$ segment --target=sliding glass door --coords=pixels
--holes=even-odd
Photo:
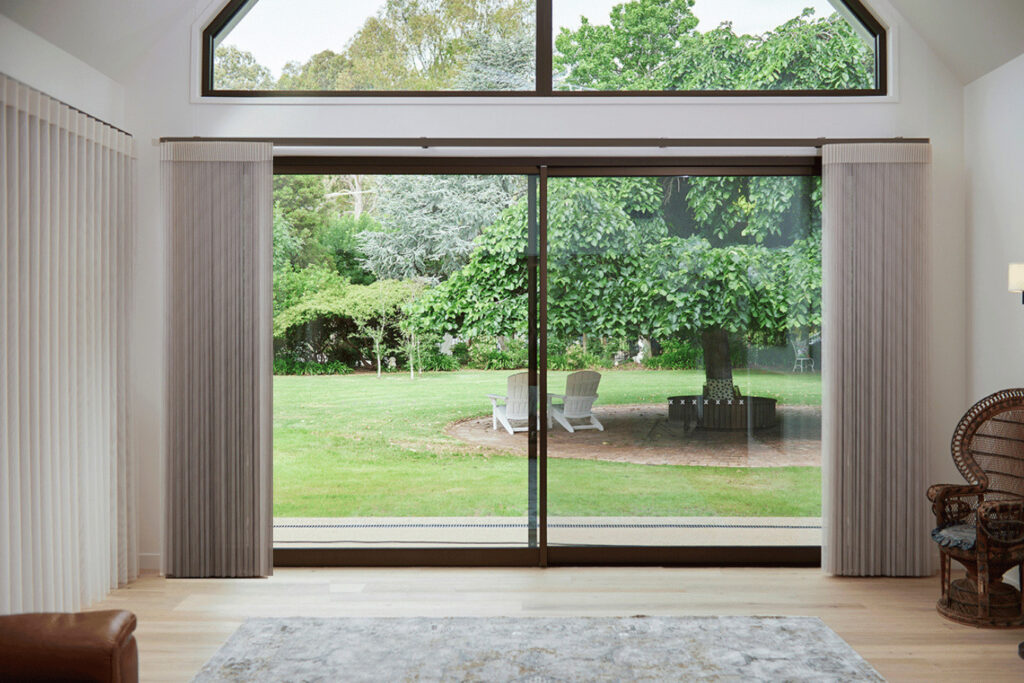
[[[548,542],[553,546],[810,546],[820,545],[821,333],[820,182],[815,176],[598,176],[554,178],[549,183],[547,298],[547,386],[552,416],[547,436],[548,502]]]
[[[820,180],[812,160],[613,165],[544,159],[531,166],[520,159],[469,172],[460,161],[413,173],[408,165],[381,159],[363,169],[354,161],[316,175],[280,173],[275,180],[274,264],[275,400],[275,545],[285,563],[478,563],[537,564],[565,561],[722,561],[711,548],[813,549],[820,545],[821,313]],[[671,550],[669,554],[630,555],[630,550]],[[379,173],[391,163],[402,173]]]
[[[275,185],[274,258],[274,483],[275,543],[278,547],[355,548],[537,547],[537,431],[527,434],[529,412],[536,412],[536,372],[529,374],[530,306],[536,307],[536,269],[527,247],[537,242],[537,178],[518,175],[277,175]]]

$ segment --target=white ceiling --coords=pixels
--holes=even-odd
[[[1024,0],[889,0],[892,4],[918,32],[933,50],[965,85],[1024,53]]]
[[[59,47],[117,81],[124,81],[169,25],[191,12],[196,5],[204,6],[209,0],[202,2],[195,0],[0,0],[0,13]]]
[[[0,12],[116,80],[123,81],[169,25],[198,6],[203,7],[214,0],[0,0]],[[965,84],[1024,53],[1024,0],[889,0],[892,4],[915,28],[936,53]]]

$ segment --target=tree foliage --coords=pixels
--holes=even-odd
[[[673,178],[552,178],[548,198],[548,330],[554,345],[566,350],[578,339],[585,355],[586,340],[650,339],[702,345],[708,378],[731,378],[730,344],[741,341],[775,345],[816,335],[821,326],[820,181],[809,177],[681,177]],[[375,356],[379,372],[383,353],[400,345],[411,363],[425,339],[447,332],[467,341],[496,340],[499,347],[526,335],[528,206],[523,179],[503,176],[290,176],[275,179],[275,336],[319,362],[354,353]],[[871,87],[874,57],[846,22],[836,15],[817,19],[807,12],[760,36],[736,35],[728,23],[700,33],[690,0],[630,0],[614,7],[608,25],[582,24],[557,36],[556,66],[566,87],[593,89],[799,89]],[[534,3],[517,0],[390,0],[341,53],[322,52],[303,64],[290,64],[281,80],[291,88],[466,88],[496,90],[528,87],[533,78],[533,37],[526,18]]]
[[[721,233],[735,240],[727,246],[717,246],[700,234],[701,223],[691,211],[689,223],[695,231],[687,236],[671,235],[664,217],[667,183],[655,178],[554,178],[549,185],[548,330],[553,339],[610,338],[687,338],[701,340],[710,330],[727,360],[729,337],[777,343],[789,334],[820,330],[820,221],[804,222],[800,240],[793,227],[784,246],[764,246],[762,233],[780,235],[771,227],[754,234],[747,218]],[[419,299],[416,312],[427,327],[466,338],[525,335],[527,295],[527,206],[522,200],[481,233],[467,265]],[[758,191],[769,195],[774,185],[781,196],[800,188],[802,180],[784,177],[759,179]],[[685,198],[700,208],[704,186],[690,185]],[[708,367],[709,373],[731,377],[730,368]],[[814,185],[802,185],[805,193]]]
[[[381,224],[380,231],[363,231],[358,237],[363,266],[377,277],[393,279],[424,278],[435,282],[446,278],[463,266],[473,248],[473,241],[484,227],[494,222],[500,213],[526,191],[522,177],[491,175],[452,176],[423,176],[384,176],[379,180],[377,214]]]
[[[368,18],[347,43],[315,54],[304,62],[287,62],[276,82],[268,68],[257,63],[252,54],[231,45],[221,45],[215,52],[215,86],[222,89],[312,91],[353,90],[519,90],[532,88],[534,79],[534,40],[535,0],[386,0],[376,14]]]
[[[467,41],[467,53],[464,64],[455,80],[456,89],[470,91],[522,91],[534,89],[536,78],[536,33],[528,29],[505,36],[483,33],[470,37]]]
[[[352,176],[275,175],[275,192],[274,254],[275,274],[288,264],[301,269],[311,265],[334,266],[342,276],[356,283],[366,283],[374,279],[361,265],[362,254],[359,250],[357,235],[362,232],[379,230],[379,224],[367,213],[354,214],[352,198],[337,188],[345,186],[342,181],[351,180]]]
[[[361,336],[370,341],[379,375],[383,356],[388,349],[387,340],[398,335],[405,317],[407,305],[418,297],[422,289],[422,284],[406,281],[382,280],[366,285],[350,284],[331,268],[312,266],[305,269],[288,271],[275,286],[275,314],[273,320],[274,337],[280,339],[292,337],[293,347],[296,342],[307,344],[312,360],[323,362],[332,359],[344,347],[352,348],[352,336]]]
[[[305,62],[290,61],[285,64],[281,75],[276,84],[277,90],[308,91],[327,91],[343,89],[347,72],[351,69],[351,60],[345,55],[336,53],[330,50],[324,50],[312,56]]]
[[[250,52],[241,50],[231,45],[221,45],[216,48],[214,58],[214,83],[217,88],[227,90],[264,90],[273,88],[274,84],[272,74],[268,68],[259,64]]]
[[[787,244],[811,231],[820,229],[821,194],[818,179],[808,176],[706,176],[688,178],[682,181],[688,209],[692,212],[693,234],[705,237],[717,246],[749,241],[770,245]]]
[[[694,0],[631,0],[613,8],[607,25],[594,25],[584,18],[576,31],[563,29],[555,39],[554,67],[560,78],[557,88],[593,90],[764,90],[873,88],[875,55],[844,18],[836,14],[815,19],[810,9],[772,31],[753,36],[735,34],[729,22],[705,32],[697,31],[698,19],[693,13]]]

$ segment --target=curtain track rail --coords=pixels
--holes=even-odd
[[[491,147],[498,148],[634,148],[761,147],[821,147],[828,144],[899,143],[930,143],[929,138],[760,138],[752,139],[730,138],[503,138],[316,138],[291,137],[161,137],[158,142],[268,142],[280,147],[344,147],[453,148]]]

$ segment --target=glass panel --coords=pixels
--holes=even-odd
[[[553,89],[577,91],[830,90],[870,89],[876,87],[874,38],[840,0],[619,0],[553,0]]]
[[[536,180],[518,176],[291,175],[275,177],[274,264],[274,487],[275,543],[280,546],[373,547],[527,546],[536,544],[536,463],[525,458],[529,387],[523,380],[527,367],[527,238],[536,228]],[[509,443],[497,437],[506,421],[516,431]]]
[[[514,91],[535,89],[535,0],[344,0],[253,0],[215,39],[213,88],[220,90],[354,91],[367,90],[412,91]]]
[[[548,537],[550,545],[820,545],[821,318],[820,179],[813,177],[650,177],[646,178],[554,178],[549,182],[548,389],[552,419],[548,442]]]

